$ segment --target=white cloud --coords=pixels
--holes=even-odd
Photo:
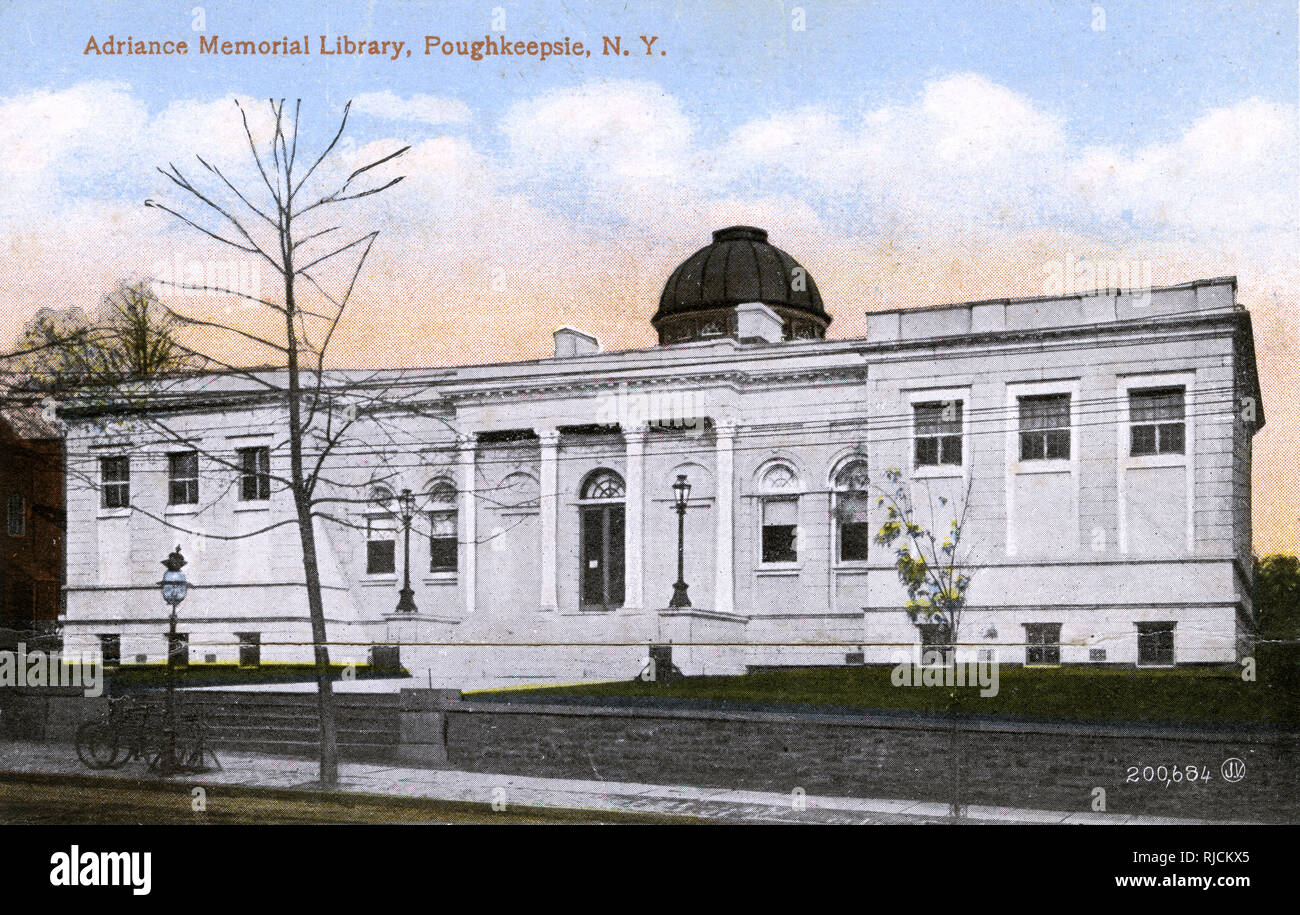
[[[352,108],[354,112],[394,121],[412,121],[430,125],[459,124],[468,122],[471,118],[471,111],[464,102],[426,94],[417,94],[407,98],[400,97],[388,90],[375,93],[365,93],[355,96],[352,101]]]
[[[1192,123],[1181,137],[1169,142],[1152,144],[1128,154],[1100,146],[1085,150],[1072,167],[1073,183],[1084,200],[1097,211],[1113,218],[1129,213],[1132,219],[1159,229],[1194,233],[1199,236],[1228,236],[1243,232],[1274,231],[1293,233],[1297,227],[1297,196],[1300,192],[1296,163],[1297,133],[1295,110],[1259,99],[1249,99],[1233,106],[1212,110]]]
[[[6,220],[35,219],[62,206],[64,189],[100,185],[113,178],[114,157],[105,155],[105,148],[119,146],[135,149],[148,109],[131,95],[129,87],[120,83],[87,82],[59,92],[40,90],[0,100],[0,148],[6,152],[0,159],[0,213]]]
[[[817,105],[764,117],[735,128],[718,158],[722,168],[733,171],[730,179],[767,182],[769,175],[783,176],[822,196],[832,209],[848,203],[869,224],[914,224],[923,229],[937,221],[1032,222],[1043,202],[1051,199],[1068,150],[1058,119],[1036,109],[1030,100],[977,74],[964,73],[928,82],[914,103],[879,108],[854,119]]]
[[[627,81],[588,83],[577,87],[552,91],[511,107],[501,123],[518,165],[531,173],[578,170],[596,184],[675,183],[683,177],[689,158],[694,128],[675,98],[652,84]]]

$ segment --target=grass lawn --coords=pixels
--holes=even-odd
[[[1293,670],[1271,675],[1267,669],[1258,670],[1256,682],[1245,682],[1233,671],[1197,669],[1146,670],[1073,668],[1037,669],[1003,665],[1000,669],[997,696],[980,697],[978,686],[957,689],[962,714],[1074,721],[1271,725],[1300,726],[1300,679]],[[648,697],[719,702],[935,712],[947,710],[951,688],[893,686],[890,667],[853,667],[828,669],[796,669],[731,676],[693,677],[665,685],[636,681],[574,685],[471,694],[470,698],[541,700],[546,697]]]

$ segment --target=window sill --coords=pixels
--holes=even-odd
[[[364,587],[390,587],[395,585],[399,582],[397,577],[394,573],[393,575],[367,575],[360,580],[360,585]]]
[[[1163,454],[1159,455],[1127,456],[1123,458],[1121,466],[1125,469],[1169,467],[1185,467],[1188,462],[1186,454]]]
[[[835,572],[847,572],[860,573],[868,571],[872,568],[868,560],[841,560],[832,565]]]
[[[801,566],[797,565],[761,565],[754,570],[757,576],[779,577],[784,576],[797,576],[801,571]]]
[[[164,510],[164,515],[190,515],[197,514],[201,508],[199,504],[181,504],[177,505],[168,505]]]
[[[127,508],[119,508],[115,509],[101,509],[97,515],[98,519],[110,519],[125,518],[129,517],[131,513],[131,509]]]
[[[962,479],[965,475],[965,467],[956,465],[923,465],[914,467],[912,474],[913,479]]]
[[[233,509],[234,512],[268,512],[271,508],[270,500],[250,500],[242,501],[237,502]]]
[[[427,574],[422,580],[422,583],[426,585],[453,585],[457,583],[458,579],[458,573],[453,571],[448,572],[436,572]]]
[[[1071,473],[1075,467],[1071,459],[1043,459],[1037,460],[1020,461],[1011,464],[1011,472],[1017,474],[1056,474]]]

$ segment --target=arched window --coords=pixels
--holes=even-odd
[[[579,491],[584,504],[580,505],[580,565],[581,605],[586,610],[607,610],[622,606],[624,599],[625,548],[624,481],[617,473],[607,469],[598,469],[587,476]]]
[[[794,563],[798,561],[798,524],[799,480],[794,470],[786,464],[774,464],[764,472],[761,478],[761,561],[766,564],[781,563]]]
[[[605,469],[600,469],[589,474],[583,484],[581,491],[581,498],[585,500],[600,500],[623,499],[625,495],[625,485],[623,479],[615,472]]]
[[[867,463],[863,460],[852,460],[843,466],[836,475],[834,482],[834,514],[838,560],[842,562],[858,562],[867,560],[870,540]]]
[[[455,487],[447,480],[439,480],[431,487],[428,499],[430,527],[430,572],[455,572],[458,568],[458,524],[457,493]]]

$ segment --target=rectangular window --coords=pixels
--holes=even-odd
[[[962,417],[963,403],[959,400],[914,404],[914,430],[915,466],[962,465]]]
[[[1185,388],[1175,387],[1129,391],[1130,456],[1141,456],[1167,454],[1183,454],[1185,446]]]
[[[866,493],[856,492],[849,492],[837,495],[836,511],[839,528],[839,559],[843,562],[864,561],[868,559],[868,550],[871,537],[868,519],[869,498]]]
[[[1039,460],[1066,459],[1070,458],[1070,394],[1051,394],[1019,397],[1019,440],[1021,461]]]
[[[395,574],[395,520],[391,516],[367,519],[367,574]]]
[[[130,506],[130,461],[127,456],[100,458],[101,488],[101,507],[107,509],[124,509]]]
[[[924,623],[916,625],[920,633],[921,651],[921,664],[925,666],[948,666],[953,664],[955,657],[955,648],[951,643],[948,626],[942,623]]]
[[[249,447],[239,449],[240,477],[240,500],[245,501],[253,501],[270,500],[270,449],[266,447]]]
[[[120,634],[104,634],[99,636],[102,663],[104,667],[114,666],[120,666],[121,660],[121,653]]]
[[[170,454],[168,458],[169,464],[169,505],[197,504],[199,487],[198,470],[198,453],[191,451]]]
[[[457,511],[453,510],[438,510],[430,513],[431,534],[430,539],[430,553],[431,557],[430,572],[455,572],[458,564]]]
[[[1060,666],[1060,641],[1061,623],[1030,623],[1025,625],[1026,635],[1026,650],[1025,665]]]
[[[798,502],[797,498],[765,498],[761,505],[762,519],[761,546],[763,563],[793,563],[798,561],[797,544],[797,514]]]
[[[1174,666],[1174,622],[1145,622],[1136,624],[1138,631],[1138,665],[1143,666]]]
[[[235,633],[239,641],[239,667],[260,667],[260,633],[256,632]]]
[[[24,497],[19,493],[13,493],[8,497],[7,512],[7,518],[8,536],[13,537],[21,537],[25,535],[25,523],[26,509]]]

